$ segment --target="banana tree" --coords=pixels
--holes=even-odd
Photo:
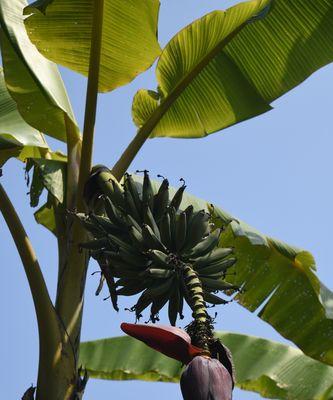
[[[56,295],[53,302],[36,254],[16,210],[2,185],[0,189],[0,209],[20,255],[31,292],[37,319],[39,343],[39,367],[35,384],[24,393],[23,399],[65,400],[82,398],[88,377],[176,382],[181,376],[181,362],[188,364],[182,379],[184,399],[194,396],[186,381],[198,381],[197,369],[204,370],[208,359],[218,376],[223,375],[229,397],[234,383],[241,388],[256,391],[265,397],[285,399],[330,399],[333,395],[333,294],[316,276],[314,259],[310,253],[266,236],[211,203],[187,194],[185,183],[179,188],[171,188],[166,177],[160,183],[151,179],[147,171],[128,174],[128,169],[148,139],[156,137],[201,138],[271,110],[271,103],[303,81],[316,70],[333,61],[333,0],[254,0],[237,4],[226,10],[213,11],[194,21],[180,31],[161,49],[157,39],[159,0],[38,0],[31,4],[24,0],[0,0],[0,41],[3,67],[0,76],[0,166],[6,171],[5,163],[13,157],[25,163],[27,174],[31,175],[30,202],[33,207],[38,205],[43,190],[47,191],[47,201],[35,213],[35,220],[55,235],[58,246],[58,277]],[[170,324],[175,325],[182,316],[184,302],[190,306],[193,320],[184,332],[149,327],[143,336],[137,333],[139,326],[126,330],[155,349],[177,360],[172,361],[125,337],[81,344],[83,304],[88,264],[91,258],[97,259],[101,270],[100,291],[105,280],[113,306],[118,311],[118,296],[141,294],[132,308],[137,319],[150,307],[150,321],[157,322],[160,310],[167,304]],[[98,93],[108,93],[129,83],[156,62],[157,89],[139,90],[133,98],[132,114],[137,133],[114,165],[92,167],[93,147]],[[301,350],[294,349],[248,336],[215,333],[207,306],[227,303],[232,298],[252,313],[259,309],[258,316]],[[57,64],[67,67],[87,77],[86,102],[82,134],[73,112]],[[47,144],[46,135],[66,144],[66,153],[55,151]],[[200,398],[223,396],[208,380]],[[232,370],[226,344],[235,357],[236,379]],[[170,340],[169,331],[175,344],[166,350],[163,338]],[[249,366],[249,353],[254,361]],[[202,366],[193,366],[201,360]]]

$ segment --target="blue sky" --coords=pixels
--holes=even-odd
[[[317,72],[299,87],[276,101],[271,112],[200,140],[156,139],[147,142],[130,169],[149,169],[152,175],[163,174],[176,186],[180,177],[185,177],[189,192],[219,205],[232,214],[267,234],[312,252],[316,258],[319,278],[333,290],[330,254],[332,243],[331,227],[333,222],[332,157],[332,119],[333,68],[331,64]],[[0,332],[0,353],[1,363],[0,386],[3,397],[9,400],[19,399],[26,388],[35,381],[37,368],[38,342],[34,310],[24,272],[12,241],[0,217],[0,253],[2,257],[2,273],[0,283],[0,297],[2,324]],[[112,166],[135,133],[135,128],[131,120],[130,111],[133,96],[139,88],[156,88],[153,68],[128,85],[110,94],[100,95],[97,119],[94,162]],[[57,269],[56,246],[55,239],[33,221],[33,211],[29,205],[22,164],[13,160],[6,164],[2,181],[19,212],[38,254],[51,294],[55,292]],[[108,302],[94,296],[98,278],[88,275],[82,336],[84,340],[120,335],[119,325],[123,321],[133,322],[133,315],[123,311],[116,315]],[[157,383],[92,381],[88,383],[85,399],[90,400],[112,398],[123,400],[138,398],[181,399],[178,385]],[[159,34],[161,45],[165,44],[184,25],[212,10],[232,6],[236,1],[171,0],[162,1]],[[259,336],[285,342],[271,327],[235,303],[219,310],[216,328]],[[82,127],[86,79],[67,70],[61,69],[77,117]],[[259,399],[257,395],[236,390],[234,397],[238,400]],[[49,140],[53,148],[63,148],[61,143]],[[135,302],[121,302],[122,309]],[[97,268],[91,264],[90,273]]]

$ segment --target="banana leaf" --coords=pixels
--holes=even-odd
[[[0,167],[11,157],[16,157],[23,160],[29,157],[41,157],[48,153],[49,149],[43,135],[38,131],[26,123],[18,111],[16,103],[11,97],[6,87],[2,70],[0,67]]]
[[[67,174],[67,161],[65,155],[62,160],[29,159],[27,168],[28,172],[33,167],[33,177],[30,190],[31,207],[35,207],[38,205],[40,196],[44,188],[52,195],[54,199],[61,203],[65,203],[65,193]]]
[[[46,203],[35,212],[34,215],[36,222],[44,227],[51,232],[56,236],[57,234],[55,215],[54,209],[52,204]]]
[[[239,388],[256,392],[267,398],[295,400],[328,400],[332,398],[333,392],[333,368],[310,358],[304,355],[300,350],[268,340],[240,334],[218,332],[217,335],[232,352],[235,364],[236,374],[236,384]],[[180,363],[157,352],[140,342],[129,337],[117,337],[81,343],[80,352],[80,365],[87,370],[91,378],[115,380],[126,380],[135,379],[147,381],[166,382],[178,382],[181,374],[182,368]]]
[[[78,139],[79,131],[60,75],[56,65],[42,56],[28,38],[24,24],[23,9],[28,4],[26,0],[0,0],[0,40],[5,79],[9,93],[17,104],[18,110],[26,122],[37,130],[62,141],[66,141],[67,136]]]
[[[142,138],[162,136],[182,138],[199,138],[265,112],[271,109],[270,103],[302,82],[316,70],[333,61],[333,0],[276,0],[272,1],[254,0],[238,4],[225,11],[214,11],[195,21],[175,35],[163,50],[156,68],[158,91],[140,90],[136,95],[133,102],[133,119],[139,130],[138,137]]]
[[[149,68],[160,53],[160,49],[157,39],[157,26],[159,7],[159,0],[109,0],[104,2],[104,12],[99,90],[103,92],[112,90],[119,86],[127,84],[139,74]],[[25,13],[32,14],[26,21],[26,25],[30,38],[44,56],[57,63],[61,64],[87,76],[88,70],[92,23],[93,0],[39,0],[26,8]]]

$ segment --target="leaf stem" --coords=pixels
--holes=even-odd
[[[53,394],[50,398],[50,393],[59,393],[59,388],[52,388],[49,378],[52,374],[57,374],[57,370],[65,370],[68,366],[73,364],[73,359],[70,353],[64,358],[61,357],[62,350],[66,351],[62,344],[63,334],[59,320],[49,295],[47,287],[37,258],[28,236],[14,207],[1,184],[0,185],[0,209],[12,236],[23,264],[33,298],[35,310],[37,318],[39,334],[39,343],[40,355],[37,391],[37,398],[47,398],[54,399]]]
[[[83,189],[91,170],[94,131],[96,115],[101,50],[104,0],[94,0],[94,7],[93,24],[91,42],[89,71],[87,89],[83,136],[82,147],[80,141],[68,142],[69,163],[68,168],[67,197],[67,209],[72,210],[86,211],[83,196]],[[71,343],[75,345],[76,356],[78,356],[82,319],[84,290],[89,257],[87,253],[79,251],[79,243],[86,240],[86,233],[79,223],[69,215],[67,219],[67,228],[66,237],[67,243],[65,256],[60,270],[57,294],[56,308],[70,337]]]
[[[94,0],[94,10],[91,45],[88,81],[83,134],[82,154],[81,158],[79,178],[78,197],[78,207],[79,211],[83,211],[83,189],[91,170],[92,160],[93,144],[96,115],[98,92],[99,76],[102,40],[104,0]]]

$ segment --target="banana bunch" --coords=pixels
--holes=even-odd
[[[105,215],[87,214],[77,214],[77,216],[93,238],[88,243],[82,243],[81,247],[90,251],[91,256],[99,262],[103,276],[107,282],[114,307],[117,309],[117,295],[130,296],[142,293],[132,309],[138,319],[146,308],[150,306],[150,318],[154,323],[158,318],[159,311],[168,303],[168,312],[171,325],[175,325],[178,315],[183,319],[183,311],[184,298],[198,318],[203,317],[206,309],[205,302],[213,304],[226,304],[225,300],[215,295],[219,291],[232,290],[237,288],[224,281],[227,270],[235,264],[236,260],[232,255],[232,248],[217,248],[221,231],[214,228],[210,222],[210,214],[203,210],[195,211],[192,205],[182,210],[181,205],[186,186],[185,181],[171,198],[168,179],[163,179],[158,190],[154,190],[148,171],[144,171],[143,185],[138,185],[130,174],[126,174],[122,186],[109,173],[104,170],[101,175],[102,199],[105,211]]]

